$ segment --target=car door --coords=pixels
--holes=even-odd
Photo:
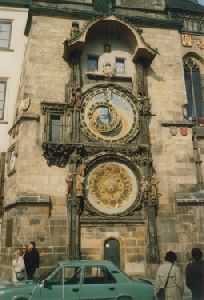
[[[32,294],[31,300],[59,300],[64,299],[79,300],[80,290],[80,271],[81,271],[79,267],[74,267],[64,266],[59,269],[42,283],[41,283],[37,289],[33,291],[33,296]]]
[[[102,299],[105,300],[110,300],[114,299],[117,294],[117,284],[115,279],[111,273],[110,273],[106,267],[102,266],[88,266],[84,268],[82,282],[80,292],[80,300],[93,300],[91,299],[98,300]]]

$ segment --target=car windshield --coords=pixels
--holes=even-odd
[[[49,276],[55,271],[58,266],[59,265],[55,265],[55,266],[49,269],[37,278],[37,282],[40,282],[47,278]]]

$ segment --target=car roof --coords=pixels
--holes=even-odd
[[[63,266],[65,265],[74,266],[78,265],[76,266],[85,266],[89,265],[90,266],[95,265],[93,266],[97,265],[101,265],[109,267],[115,267],[113,268],[118,269],[117,266],[114,265],[111,261],[105,260],[67,260],[65,261],[59,261],[58,264]]]

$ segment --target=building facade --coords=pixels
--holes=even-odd
[[[27,21],[28,12],[28,8],[22,6],[10,7],[6,4],[1,3],[0,12],[0,86],[0,231],[1,229],[3,211],[3,202],[4,192],[3,194],[4,187],[6,154],[9,146],[9,135],[8,133],[13,124],[16,102],[20,81],[21,69],[23,61],[27,38],[25,37],[24,32]]]
[[[30,1],[26,32],[28,39],[16,105],[16,116],[10,131],[12,135],[7,153],[6,176],[4,191],[4,211],[1,238],[1,276],[7,276],[13,249],[34,239],[41,254],[41,271],[61,259],[110,259],[130,275],[140,275],[153,276],[158,265],[167,250],[177,251],[180,265],[185,266],[191,248],[198,245],[204,249],[203,222],[202,218],[204,198],[203,186],[204,124],[203,114],[204,100],[204,8],[195,1],[159,0],[131,1],[123,0]]]

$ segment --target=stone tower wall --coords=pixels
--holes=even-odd
[[[34,16],[28,42],[21,87],[31,99],[30,107],[26,113],[29,118],[21,122],[15,137],[12,141],[17,152],[16,172],[6,179],[5,205],[9,207],[5,210],[3,230],[3,242],[4,246],[8,220],[13,218],[13,230],[12,248],[2,247],[1,263],[3,272],[7,270],[13,249],[32,240],[36,241],[41,254],[43,268],[53,264],[59,259],[65,259],[67,254],[67,213],[66,198],[67,188],[65,180],[67,175],[67,168],[50,167],[42,154],[42,146],[44,129],[42,123],[43,116],[40,111],[40,105],[41,101],[65,102],[65,88],[70,76],[70,68],[63,59],[63,42],[70,34],[72,19],[38,16]],[[161,257],[168,250],[173,250],[179,253],[179,263],[186,263],[186,254],[191,246],[198,243],[203,243],[202,225],[199,220],[203,212],[203,208],[197,207],[176,207],[174,193],[182,191],[182,187],[187,184],[189,188],[196,184],[196,171],[192,141],[192,132],[189,127],[187,136],[182,136],[178,130],[177,136],[172,136],[165,123],[183,119],[182,106],[186,101],[183,73],[183,55],[179,33],[175,30],[144,28],[144,38],[152,47],[158,49],[158,54],[148,71],[148,83],[152,106],[152,116],[150,126],[150,132],[153,162],[159,182],[160,199],[157,224]],[[83,258],[103,258],[103,241],[108,237],[120,238],[123,246],[123,269],[132,274],[140,274],[145,272],[145,239],[144,225],[127,226],[110,226],[112,225],[93,227],[83,226],[81,242]],[[43,197],[49,197],[51,206],[30,205],[16,207],[15,203],[19,196],[28,194]],[[192,233],[189,241],[189,231]],[[98,253],[97,246],[101,247]],[[132,270],[134,266],[138,271]],[[19,95],[23,94],[20,90]]]

